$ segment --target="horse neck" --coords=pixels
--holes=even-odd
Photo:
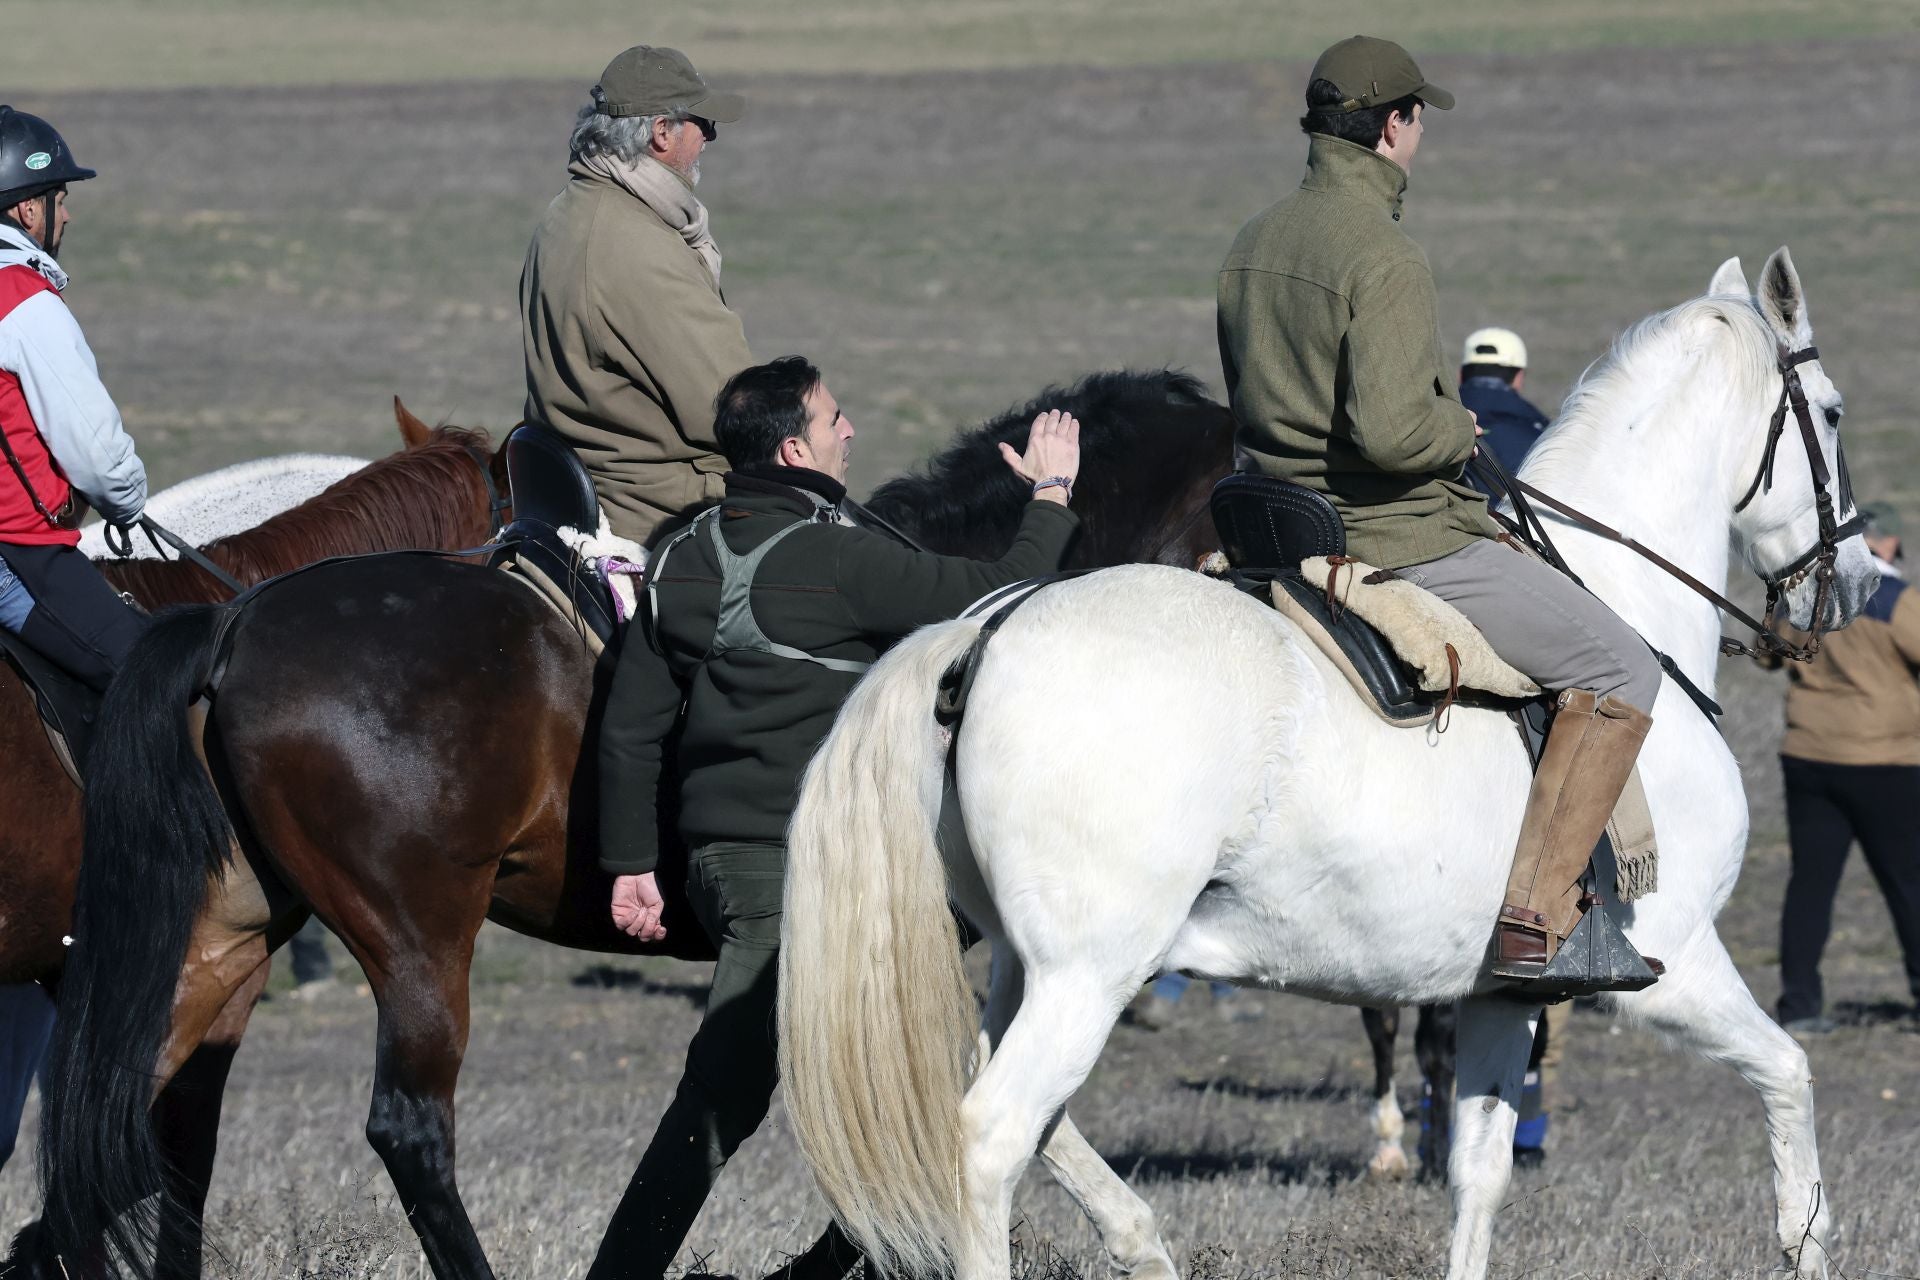
[[[1683,376],[1660,388],[1615,399],[1608,414],[1587,403],[1574,408],[1538,445],[1519,473],[1528,483],[1639,542],[1715,590],[1724,590],[1729,569],[1732,526],[1730,478],[1747,452],[1754,432],[1765,427],[1768,410],[1748,404],[1750,397]],[[1574,527],[1536,502],[1535,510],[1548,519],[1550,536],[1586,584],[1658,649],[1672,657],[1692,681],[1710,693],[1714,687],[1721,625],[1716,607],[1647,559],[1596,534]]]
[[[321,494],[245,532],[215,541],[205,549],[209,557],[243,582],[251,584],[329,557],[402,549],[456,550],[479,544],[491,536],[487,489],[478,464],[484,462],[484,436],[443,428],[427,444],[381,459],[335,483]],[[468,453],[470,445],[483,451],[478,459]]]

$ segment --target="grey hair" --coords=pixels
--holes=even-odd
[[[665,119],[670,123],[690,118],[682,111],[661,115],[614,117],[602,113],[606,95],[597,84],[592,90],[592,101],[579,109],[570,140],[570,154],[573,159],[591,159],[602,154],[632,165],[646,156],[652,129],[656,120]]]

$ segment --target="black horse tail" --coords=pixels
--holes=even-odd
[[[43,1248],[70,1259],[107,1243],[136,1274],[146,1275],[160,1213],[153,1197],[170,1189],[149,1116],[158,1058],[170,1027],[175,991],[196,918],[207,898],[209,881],[228,863],[232,827],[189,731],[188,708],[204,687],[224,608],[191,605],[159,616],[136,645],[106,694],[86,770],[85,839],[70,946],[64,970],[42,1124]]]

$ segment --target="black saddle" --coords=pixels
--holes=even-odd
[[[495,566],[512,559],[542,575],[560,591],[604,644],[611,648],[617,643],[617,616],[609,589],[557,534],[564,527],[591,534],[599,527],[600,507],[590,476],[565,438],[547,424],[528,421],[511,431],[504,445],[514,520],[498,535],[502,548],[489,562]]]
[[[100,703],[101,695],[4,628],[0,628],[0,652],[34,696],[38,713],[48,728],[63,740],[76,770],[84,772],[85,761]]]
[[[1224,553],[1245,588],[1263,593],[1270,582],[1279,586],[1329,633],[1357,671],[1388,720],[1417,721],[1433,714],[1433,700],[1420,690],[1401,661],[1381,634],[1351,611],[1331,612],[1323,592],[1301,577],[1299,565],[1308,558],[1345,553],[1345,527],[1333,505],[1319,493],[1291,482],[1256,474],[1234,474],[1223,479],[1214,487],[1210,505]]]

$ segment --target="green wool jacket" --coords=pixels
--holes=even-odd
[[[1380,568],[1396,568],[1431,560],[1498,533],[1481,495],[1459,479],[1476,443],[1470,415],[1461,403],[1440,349],[1434,285],[1424,252],[1398,227],[1407,173],[1378,152],[1324,135],[1312,135],[1306,176],[1297,191],[1257,216],[1240,231],[1218,275],[1217,337],[1240,445],[1261,472],[1314,489],[1329,498],[1346,523],[1349,554]]]
[[[717,501],[726,467],[713,434],[714,400],[728,377],[754,363],[739,318],[728,308],[705,262],[660,216],[634,195],[575,164],[565,190],[552,201],[531,240],[520,283],[526,380],[525,418],[548,423],[570,442],[588,470],[614,533],[645,544],[664,522]]]
[[[654,871],[659,858],[659,824],[664,744],[684,709],[684,724],[677,752],[681,834],[690,849],[721,841],[783,843],[800,776],[858,677],[798,659],[738,650],[707,658],[717,624],[720,580],[717,556],[704,529],[674,546],[656,581],[658,621],[651,638],[638,622],[624,640],[605,712],[599,749],[601,866],[617,875]],[[829,521],[845,490],[822,474],[783,468],[727,474],[720,527],[730,549],[742,556],[795,522],[810,522],[770,551],[754,579],[750,608],[769,640],[827,658],[869,662],[921,625],[952,618],[975,600],[1001,586],[1058,570],[1080,522],[1067,506],[1031,501],[1010,550],[993,563],[913,551],[882,535]]]

